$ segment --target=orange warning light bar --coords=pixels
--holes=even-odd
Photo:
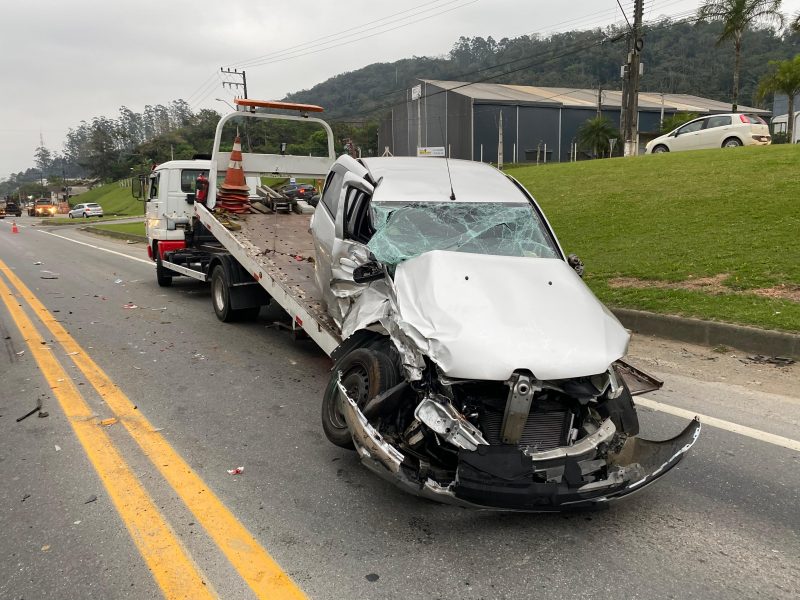
[[[256,108],[270,108],[288,110],[293,110],[305,112],[324,112],[323,108],[317,105],[272,101],[256,100],[252,99],[236,98],[234,104],[245,107]]]

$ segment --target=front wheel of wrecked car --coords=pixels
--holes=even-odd
[[[333,367],[328,385],[325,392],[322,405],[322,424],[324,432],[329,441],[341,448],[354,449],[351,435],[340,407],[341,400],[337,383],[340,373],[342,384],[348,395],[362,409],[369,400],[396,385],[398,377],[396,368],[388,355],[380,351],[363,348],[359,348],[342,357]]]

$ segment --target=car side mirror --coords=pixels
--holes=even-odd
[[[353,272],[353,279],[356,283],[361,284],[367,283],[381,279],[384,277],[384,269],[380,264],[374,261],[370,261],[355,268]]]
[[[579,257],[575,254],[570,254],[567,258],[567,262],[571,268],[573,268],[578,275],[582,278],[584,273],[584,264]]]
[[[186,196],[185,200],[187,204],[193,204],[195,201],[196,197],[195,193],[187,193]]]

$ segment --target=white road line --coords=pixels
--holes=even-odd
[[[691,419],[697,416],[702,424],[721,429],[795,451],[800,451],[800,441],[773,434],[738,424],[659,402],[638,395],[634,400],[637,405],[676,416]]]
[[[68,241],[95,249],[106,252],[133,260],[146,264],[150,266],[155,266],[154,261],[131,256],[126,254],[77,240],[44,230],[39,229],[38,232],[40,233],[49,235]]]

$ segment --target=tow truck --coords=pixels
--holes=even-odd
[[[332,128],[323,120],[309,115],[323,111],[319,106],[237,99],[235,110],[219,119],[210,160],[168,161],[151,173],[146,212],[147,249],[160,286],[171,286],[176,276],[209,283],[214,312],[222,322],[256,319],[263,305],[275,303],[287,313],[294,333],[305,332],[334,362],[322,403],[322,429],[332,444],[355,449],[364,465],[408,492],[444,503],[483,509],[542,511],[597,507],[641,490],[676,466],[698,438],[701,424],[695,418],[674,438],[660,442],[642,439],[632,396],[661,388],[662,382],[623,361],[630,335],[582,282],[583,264],[574,255],[566,256],[536,201],[519,182],[488,165],[444,158],[335,158]],[[252,133],[273,120],[312,123],[326,132],[327,148],[322,157],[241,152],[237,125]],[[259,201],[265,177],[325,180],[317,215],[280,214]]]

